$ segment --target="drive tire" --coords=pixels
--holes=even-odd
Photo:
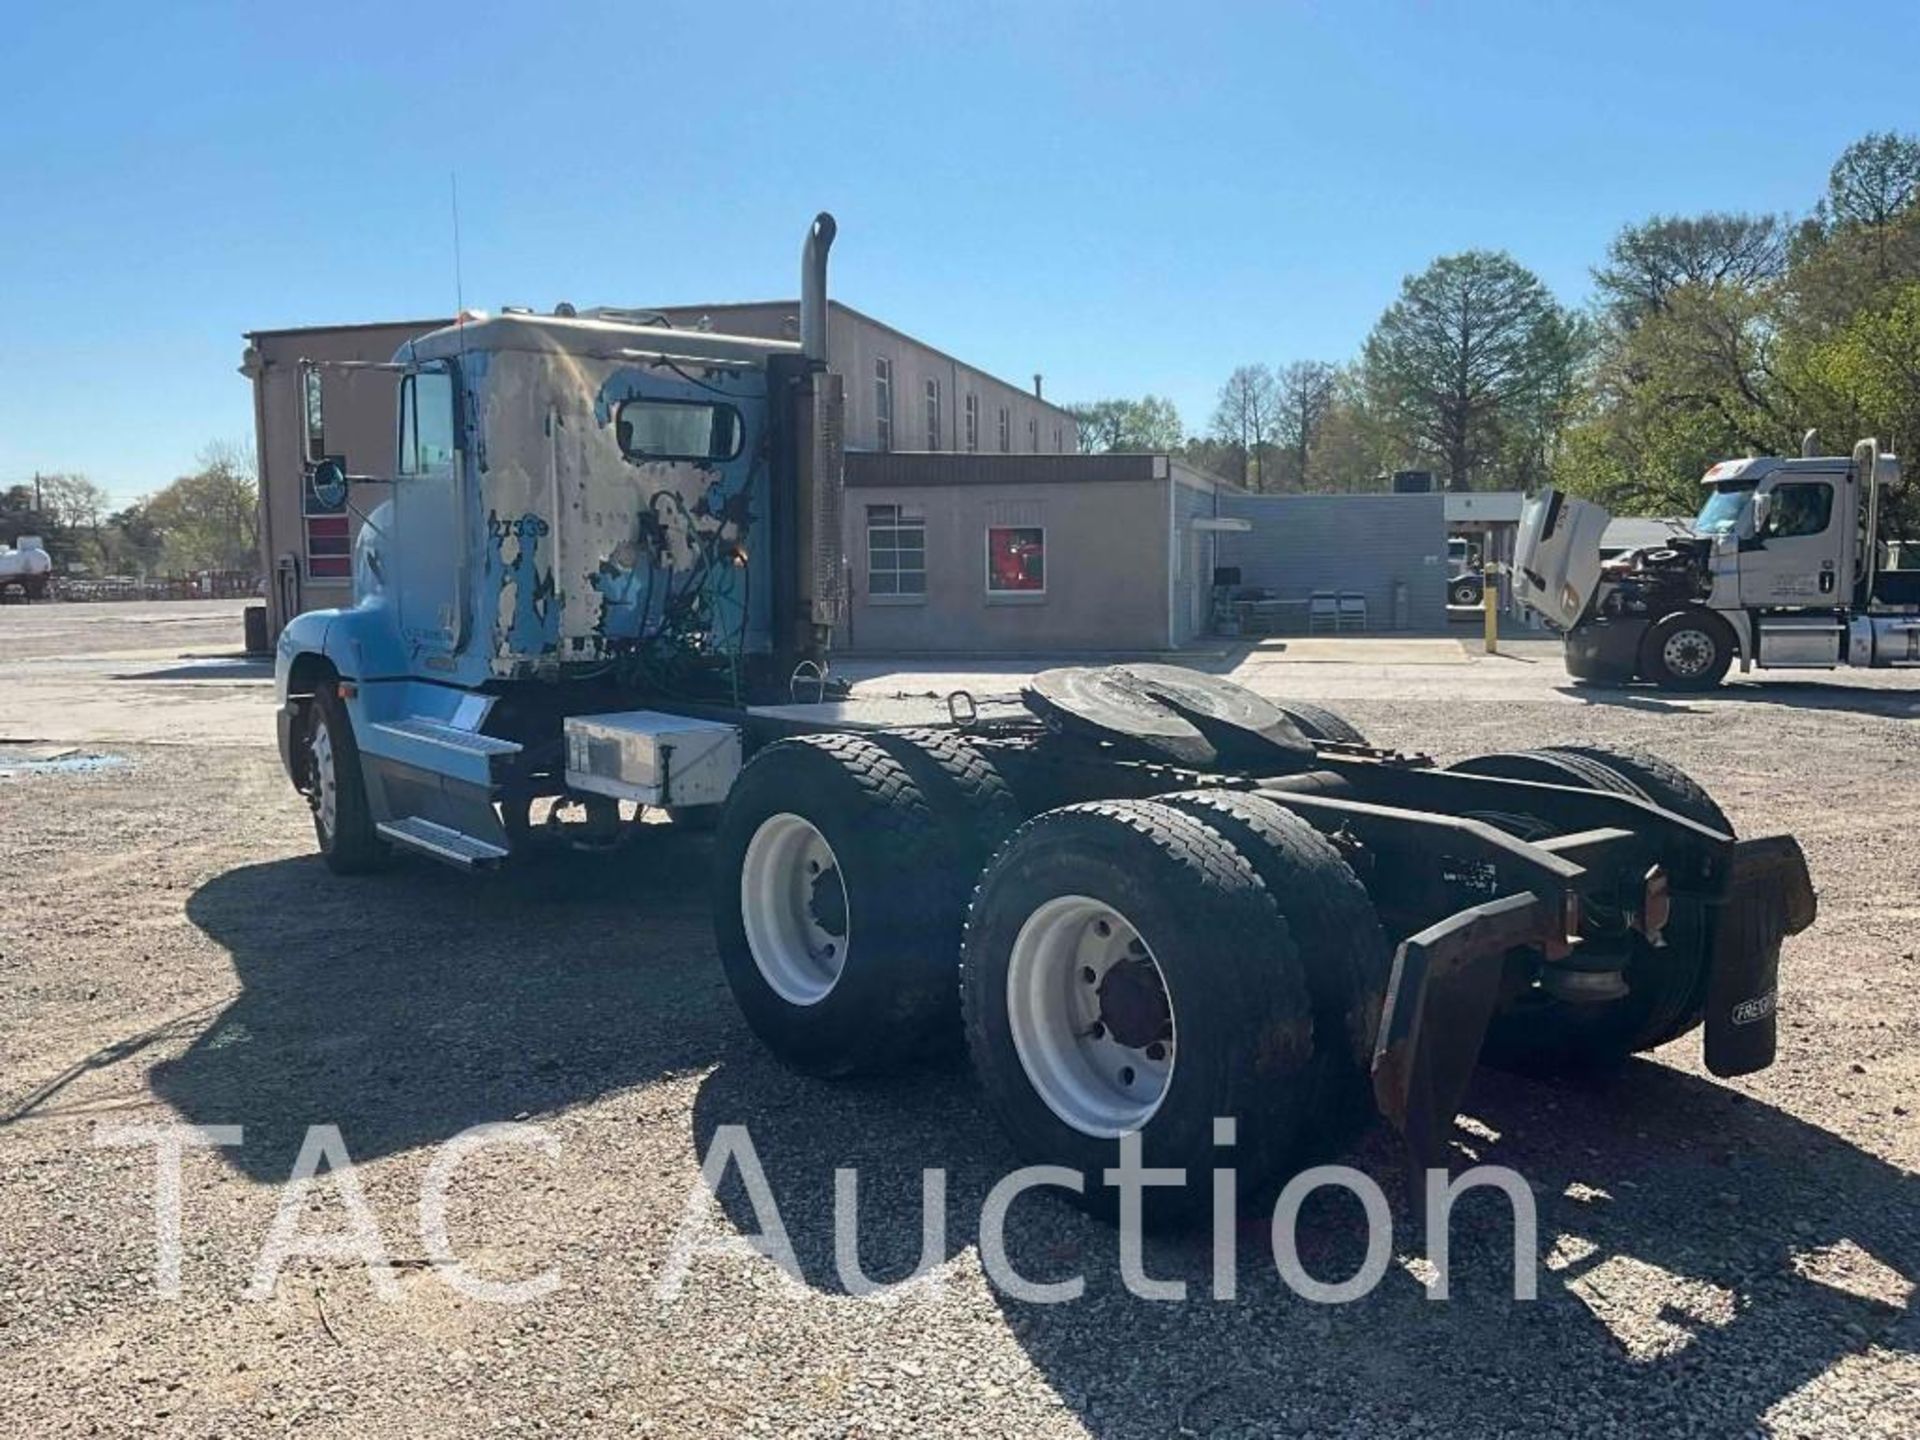
[[[1639,649],[1638,673],[1662,689],[1692,692],[1711,690],[1721,683],[1734,659],[1737,643],[1731,626],[1714,612],[1695,606],[1668,615],[1651,625]]]
[[[1298,956],[1313,1011],[1315,1049],[1310,1083],[1313,1096],[1302,1135],[1306,1150],[1315,1160],[1343,1152],[1375,1118],[1370,1071],[1391,965],[1391,955],[1370,896],[1340,852],[1304,819],[1256,793],[1200,791],[1164,796],[1160,802],[1190,814],[1221,834],[1249,861],[1281,912],[1281,920]]]
[[[1358,727],[1337,711],[1316,704],[1291,700],[1273,702],[1309,741],[1364,745],[1368,742]]]
[[[955,732],[927,729],[872,734],[871,739],[908,772],[928,803],[959,863],[976,876],[1024,818],[1006,779],[980,749]]]
[[[1144,1188],[1143,1219],[1156,1228],[1190,1223],[1211,1213],[1211,1170],[1234,1167],[1240,1207],[1260,1207],[1296,1167],[1312,1104],[1313,1018],[1300,956],[1280,911],[1250,862],[1216,829],[1170,806],[1148,800],[1093,801],[1048,811],[1025,824],[1002,849],[981,883],[969,913],[961,973],[962,1010],[969,1051],[988,1103],[1023,1163],[1059,1166],[1080,1177],[1080,1192],[1062,1191],[1078,1207],[1111,1220],[1118,1218],[1119,1190],[1104,1183],[1103,1172],[1119,1163],[1120,1133],[1138,1132],[1144,1167],[1179,1171],[1183,1184]],[[1168,1007],[1171,1060],[1149,1114],[1101,1131],[1073,1123],[1041,1093],[1015,1036],[1017,1002],[1029,1049],[1070,1057],[1081,1031],[1035,1029],[1033,1004],[1014,1000],[1022,958],[1036,950],[1026,939],[1054,908],[1084,903],[1117,916],[1143,943]],[[1234,1119],[1235,1142],[1216,1145],[1215,1117]],[[1092,973],[1069,960],[1068,983]]]
[[[955,974],[964,907],[976,872],[959,865],[926,796],[905,768],[869,737],[824,733],[782,740],[761,750],[738,776],[715,834],[714,923],[721,967],[748,1025],[781,1061],[799,1072],[830,1077],[900,1068],[947,1047],[956,1024]],[[781,855],[797,846],[812,875],[781,870]]]
[[[374,828],[360,758],[349,715],[333,681],[320,685],[309,704],[306,749],[309,794],[317,842],[324,862],[335,874],[350,875],[370,873],[384,868],[392,856]]]
[[[1521,996],[1506,1004],[1491,1022],[1482,1055],[1487,1064],[1527,1074],[1584,1073],[1616,1067],[1634,1053],[1656,1048],[1695,1029],[1703,1022],[1709,966],[1703,947],[1704,917],[1692,906],[1676,905],[1667,930],[1668,944],[1657,949],[1635,934],[1625,970],[1628,994],[1614,1001],[1578,1004],[1547,996]],[[1648,753],[1593,746],[1568,746],[1479,756],[1447,768],[1454,771],[1577,786],[1630,796],[1732,834],[1730,823],[1702,788],[1669,762]],[[1532,815],[1476,815],[1527,840],[1556,834],[1554,827]]]
[[[1604,769],[1652,804],[1732,837],[1735,826],[1705,788],[1677,766],[1659,756],[1640,749],[1593,746],[1549,747],[1552,753],[1575,756]],[[1704,954],[1691,980],[1673,973],[1662,988],[1663,1003],[1635,1038],[1635,1051],[1650,1050],[1685,1035],[1705,1022],[1711,966]],[[1677,905],[1668,924],[1669,952],[1699,954],[1705,920],[1696,907]],[[1657,951],[1645,957],[1649,964],[1658,959]]]

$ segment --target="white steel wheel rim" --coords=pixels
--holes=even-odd
[[[1670,672],[1686,678],[1694,678],[1709,671],[1717,654],[1717,647],[1712,637],[1701,629],[1692,627],[1678,630],[1668,637],[1663,647],[1663,660]]]
[[[313,804],[321,832],[330,839],[335,832],[337,820],[337,784],[330,727],[323,717],[314,730],[310,747],[314,786]]]
[[[1071,894],[1046,901],[1029,916],[1014,939],[1008,965],[1006,992],[1011,1037],[1024,1071],[1037,1096],[1059,1120],[1083,1134],[1104,1139],[1139,1130],[1152,1118],[1168,1093],[1175,1061],[1174,1010],[1164,973],[1132,923],[1106,902]],[[1134,1015],[1116,1028],[1116,981],[1124,979],[1137,1001],[1157,984],[1165,1024],[1148,1032]],[[1122,965],[1130,968],[1126,977],[1115,973]]]
[[[833,990],[843,970],[850,941],[851,918],[844,873],[830,844],[817,828],[801,816],[783,812],[762,821],[749,842],[742,865],[740,902],[748,949],[763,979],[781,998],[800,1006],[817,1004]]]

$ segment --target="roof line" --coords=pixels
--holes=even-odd
[[[839,299],[829,299],[829,307],[839,309],[883,331],[1007,388],[1013,390],[1065,419],[1078,423],[1070,411],[1060,404],[1032,394],[1029,387],[1015,383],[964,360],[943,349],[877,318]],[[730,302],[711,304],[673,304],[651,307],[665,311],[718,311],[756,309],[784,306],[798,307],[800,301],[784,298]]]

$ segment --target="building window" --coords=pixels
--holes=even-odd
[[[941,449],[941,422],[939,381],[929,378],[925,383],[925,393],[927,436],[927,449],[932,452]]]
[[[1030,417],[1028,422],[1029,434],[1029,453],[1039,453],[1039,434],[1037,417]]]
[[[869,595],[883,597],[924,596],[926,592],[925,517],[905,513],[898,505],[870,505],[866,508],[867,530],[867,590]]]
[[[1053,435],[1056,453],[1064,453],[1063,429],[1060,425],[1056,424],[1054,428]]]
[[[316,498],[312,485],[302,484],[302,513],[308,578],[314,580],[348,580],[351,576],[351,534],[344,496],[330,505]]]
[[[1045,594],[1045,533],[1043,527],[989,526],[986,533],[987,550],[986,587],[989,594],[1023,593]]]
[[[965,398],[965,447],[968,452],[976,452],[979,447],[979,404],[977,395],[970,393]]]
[[[1008,407],[1003,406],[998,409],[998,434],[999,450],[1003,453],[1009,453],[1011,441],[1010,414]]]
[[[876,435],[878,450],[890,452],[892,445],[893,423],[891,362],[886,357],[876,357],[874,364]]]

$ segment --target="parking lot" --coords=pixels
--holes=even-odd
[[[1670,757],[1707,786],[1745,835],[1791,831],[1806,849],[1822,912],[1783,954],[1779,1063],[1741,1082],[1709,1079],[1694,1035],[1603,1080],[1539,1082],[1483,1071],[1470,1094],[1463,1142],[1532,1183],[1541,1215],[1539,1300],[1508,1299],[1511,1233],[1499,1203],[1461,1205],[1451,1301],[1427,1300],[1396,1149],[1378,1132],[1351,1158],[1395,1197],[1396,1264],[1367,1299],[1331,1308],[1300,1300],[1264,1261],[1265,1226],[1243,1227],[1238,1298],[1210,1300],[1205,1237],[1152,1241],[1147,1269],[1192,1282],[1189,1303],[1141,1301],[1121,1286],[1111,1230],[1037,1194],[1008,1219],[1008,1253],[1028,1276],[1086,1276],[1079,1301],[1023,1304],[988,1284],[975,1247],[982,1196],[1014,1163],[961,1067],[837,1086],[788,1074],[763,1054],[735,1011],[712,951],[703,840],[660,826],[622,853],[480,879],[409,861],[370,879],[336,879],[314,858],[308,813],[278,769],[266,667],[237,659],[238,603],[0,607],[0,1404],[19,1433],[517,1433],[1167,1435],[1912,1435],[1920,1432],[1920,965],[1920,851],[1914,844],[1920,681],[1897,673],[1752,679],[1699,698],[1569,687],[1552,641],[1520,639],[1491,657],[1452,637],[1298,639],[1192,657],[1264,693],[1336,704],[1377,743],[1451,758],[1562,741],[1639,745]],[[384,1298],[357,1260],[294,1259],[266,1299],[245,1294],[303,1135],[336,1124],[395,1270]],[[790,1285],[766,1258],[697,1258],[675,1298],[660,1286],[716,1134],[746,1126],[806,1279]],[[500,1281],[556,1270],[558,1288],[524,1305],[488,1305],[443,1284],[417,1224],[424,1174],[439,1143],[489,1120],[539,1125],[556,1151],[493,1147],[464,1162],[447,1213],[462,1262]],[[921,1254],[921,1169],[949,1172],[940,1285],[892,1302],[847,1294],[836,1275],[832,1201],[837,1167],[858,1168],[860,1256],[870,1276],[903,1277]],[[239,1142],[182,1161],[180,1294],[156,1294],[153,1149],[99,1144],[113,1126],[241,1125]],[[1029,666],[863,662],[848,669],[871,697],[1012,693]],[[1358,1207],[1327,1197],[1309,1204],[1301,1258],[1316,1275],[1350,1274],[1365,1247]],[[718,1197],[723,1230],[757,1229],[752,1199],[730,1180]],[[341,1197],[323,1183],[306,1204],[308,1229],[343,1228]]]

